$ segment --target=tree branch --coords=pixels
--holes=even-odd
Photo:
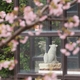
[[[24,27],[22,27],[15,31],[14,33],[11,37],[7,38],[5,42],[4,43],[0,43],[0,47],[1,47],[7,44],[13,39],[15,39],[16,36],[21,34],[22,32],[31,28],[36,24],[40,23],[41,21],[39,21],[39,17],[37,17],[37,19],[29,25],[27,25]],[[51,16],[47,15],[49,17],[44,20],[55,21],[67,21],[68,19],[67,18],[63,19],[57,18],[48,18]],[[44,6],[41,10],[41,14],[43,14],[43,12],[47,9],[49,5],[48,4]],[[71,5],[73,5],[78,1],[76,0],[72,1],[71,0]],[[22,19],[21,16],[19,19],[19,17],[15,20]],[[44,21],[42,21],[42,22],[43,22]]]

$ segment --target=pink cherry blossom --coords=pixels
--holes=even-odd
[[[0,17],[3,18],[5,18],[6,14],[4,11],[1,11],[0,13]]]
[[[4,61],[3,66],[3,68],[8,68],[10,64],[10,62],[8,61]]]
[[[32,77],[30,76],[24,79],[25,80],[32,80]]]
[[[9,70],[13,70],[15,66],[14,62],[13,64],[12,62],[9,67]]]
[[[6,24],[8,25],[4,25],[6,26],[6,30],[9,32],[12,32],[13,30],[13,29],[10,25]]]
[[[58,31],[58,34],[61,39],[65,39],[66,38],[68,34],[66,33],[60,33],[60,31]]]
[[[64,23],[64,27],[69,28],[70,28],[70,29],[74,27],[78,27],[80,22],[79,17],[76,15],[75,14],[72,18],[70,18],[68,22]],[[71,22],[70,20],[71,19]]]
[[[75,42],[78,44],[80,44],[80,39]]]
[[[35,36],[36,34],[37,36],[40,35],[40,34],[42,30],[40,29],[39,29],[35,32]]]
[[[74,24],[71,22],[67,23],[64,23],[64,27],[69,28],[73,28]]]
[[[80,23],[79,18],[77,15],[75,15],[72,17],[74,22],[74,27],[78,27],[79,25],[79,21]]]
[[[57,80],[57,77],[55,73],[51,73],[51,75],[45,75],[43,78],[43,80]]]
[[[49,6],[49,14],[52,15],[53,13],[54,16],[58,16],[62,15],[63,11],[62,6],[62,4],[58,3],[61,1],[59,0],[52,0]]]
[[[75,55],[79,52],[80,48],[78,47],[76,47],[73,52],[73,55]]]
[[[13,29],[10,25],[6,24],[8,25],[3,24],[1,25],[0,26],[0,37],[5,37],[3,38],[10,37],[12,35]],[[6,35],[5,36],[5,34],[6,34]]]
[[[60,49],[61,53],[65,55],[65,56],[69,56],[70,54],[70,52],[65,49]]]
[[[18,7],[14,7],[14,11],[18,11],[19,8]]]
[[[77,0],[78,3],[80,3],[80,0]]]
[[[9,61],[7,60],[5,61],[0,62],[0,70],[3,68],[7,69],[5,68],[7,68],[11,70],[16,66],[14,65],[18,63],[14,61],[16,60],[11,60]]]
[[[12,43],[12,47],[11,51],[15,51],[18,44],[19,44],[18,41],[14,40],[12,40],[11,43]]]
[[[65,54],[65,56],[70,56],[70,52],[67,51]]]
[[[76,33],[72,31],[71,31],[69,35],[72,36]]]
[[[7,3],[11,3],[13,1],[11,0],[5,0]]]
[[[66,49],[60,49],[61,53],[65,54],[67,51]]]
[[[0,19],[0,22],[3,22],[4,20],[5,19]]]
[[[21,38],[20,42],[24,44],[25,44],[28,39],[28,36],[27,36],[25,37],[24,37],[23,41]]]
[[[17,16],[12,13],[8,13],[5,18],[5,20],[9,22],[9,23],[13,23],[14,21],[15,18],[16,20]]]
[[[63,11],[62,9],[62,5],[60,4],[56,5],[57,8],[53,8],[50,4],[49,9],[49,14],[52,15],[53,13],[54,16],[58,16],[62,15]]]
[[[37,15],[33,12],[31,7],[28,6],[24,8],[24,19],[25,19],[27,24],[30,24],[36,19]]]
[[[76,47],[76,43],[67,43],[65,46],[65,48],[69,50],[70,51],[71,51]]]
[[[64,11],[65,10],[70,8],[70,2],[69,2],[67,3],[63,6]]]
[[[80,18],[76,15],[74,15],[73,18],[75,20]]]
[[[11,50],[13,53],[16,49],[16,47],[13,47]]]
[[[9,66],[9,70],[13,70],[15,66],[16,62],[15,64],[15,60],[11,60]]]
[[[25,27],[26,26],[25,21],[20,20],[20,26]]]

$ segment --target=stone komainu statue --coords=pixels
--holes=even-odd
[[[43,59],[44,59],[44,63],[50,63],[57,62],[56,55],[56,49],[58,45],[54,44],[48,46],[50,46],[50,48],[48,52],[49,53],[45,53]]]

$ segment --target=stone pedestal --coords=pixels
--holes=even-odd
[[[61,68],[61,63],[39,63],[39,70],[60,70]]]

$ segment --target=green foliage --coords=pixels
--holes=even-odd
[[[4,47],[0,49],[0,61],[3,60],[9,60],[13,59],[13,51],[12,53],[10,47],[6,46],[4,46]]]
[[[20,7],[26,6],[28,4],[28,0],[20,0],[19,5],[20,3]]]
[[[9,71],[8,69],[4,69],[0,70],[0,76],[4,78],[5,78],[9,77],[13,75],[13,71]]]
[[[44,4],[46,4],[46,0],[39,0]]]
[[[29,53],[30,44],[28,40],[25,44],[20,44],[20,69],[27,70],[31,69],[29,67],[29,62],[30,58],[29,55],[30,51]]]
[[[9,4],[2,0],[0,0],[0,11],[4,11],[7,12],[7,13],[12,11],[13,7],[13,3]]]
[[[25,70],[29,70],[30,69],[29,66],[29,61],[30,57],[27,55],[24,56],[24,53],[20,53],[20,61],[21,69]]]

